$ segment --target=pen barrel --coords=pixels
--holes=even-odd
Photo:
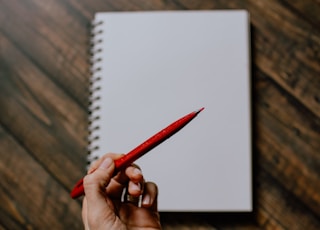
[[[144,142],[129,152],[121,158],[115,161],[116,172],[117,171],[119,171],[127,167],[133,163],[136,160],[155,147],[169,138],[180,130],[192,120],[201,111],[194,111],[196,112],[192,112],[177,120],[148,139]]]
[[[115,161],[115,170],[114,174],[122,170],[132,164],[136,160],[140,157],[176,133],[180,130],[186,125],[205,108],[201,108],[200,110],[192,112],[177,120],[151,137],[141,144],[135,148],[119,159]],[[74,187],[70,194],[72,198],[76,198],[84,194],[83,179],[81,179]]]

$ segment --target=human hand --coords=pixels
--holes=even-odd
[[[128,229],[139,229],[143,230],[150,229],[161,229],[159,214],[157,208],[157,186],[151,182],[144,182],[143,175],[138,167],[133,165],[128,167],[123,171],[119,172],[116,176],[112,177],[115,167],[114,160],[119,158],[123,155],[117,154],[107,154],[92,165],[84,179],[84,184],[85,196],[83,200],[82,216],[85,228],[86,230],[107,229],[111,230]],[[131,201],[142,195],[141,207],[136,203],[132,203],[122,199],[122,192],[126,188]]]

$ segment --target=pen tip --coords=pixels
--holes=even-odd
[[[197,114],[204,110],[206,108],[203,107],[196,112]]]

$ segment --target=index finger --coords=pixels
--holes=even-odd
[[[101,157],[92,163],[89,168],[87,174],[89,174],[96,170],[103,161],[105,159],[108,157],[113,158],[111,159],[116,160],[122,157],[123,156],[125,155],[123,154],[112,153],[108,153],[106,154],[105,154]]]

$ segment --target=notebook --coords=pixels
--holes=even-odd
[[[136,163],[141,167],[146,180],[155,182],[159,187],[158,207],[161,212],[247,212],[252,210],[251,130],[250,111],[250,73],[249,14],[243,10],[231,10],[207,11],[106,12],[96,13],[93,21],[92,38],[92,90],[91,101],[89,162],[109,152],[126,153],[163,128],[184,115],[201,108],[206,107],[193,121],[172,137],[139,159]]]

